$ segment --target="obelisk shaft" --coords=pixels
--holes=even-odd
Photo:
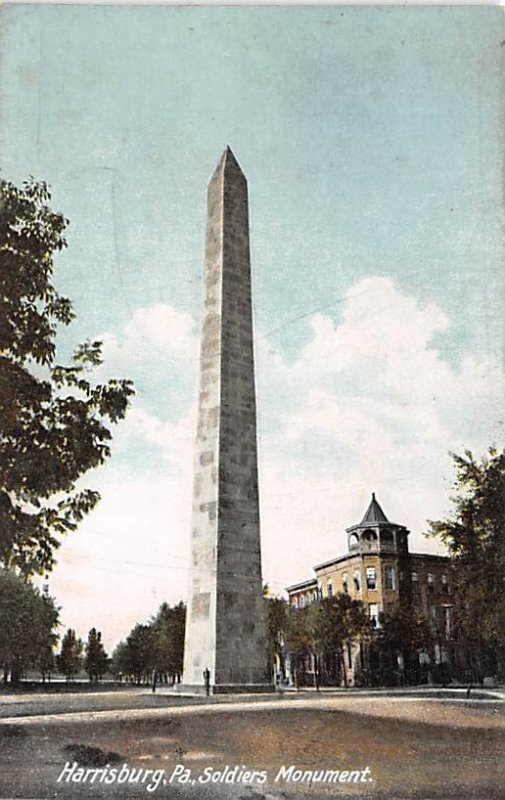
[[[209,669],[213,692],[268,688],[261,575],[255,395],[247,182],[233,154],[227,148],[209,184],[205,271],[205,300],[200,362],[200,385],[196,441],[192,529],[192,559],[184,663],[184,685],[202,686],[204,670]]]

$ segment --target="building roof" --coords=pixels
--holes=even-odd
[[[451,562],[450,556],[430,553],[426,553],[411,552],[409,555],[411,559],[432,560],[442,562]]]
[[[360,524],[375,523],[390,523],[383,511],[375,496],[375,493],[372,493],[372,499],[364,516]]]
[[[317,586],[317,578],[311,578],[313,579],[306,580],[302,582],[286,587],[286,591],[290,592],[291,591],[296,591],[306,589],[313,587],[316,588]]]
[[[359,558],[359,553],[346,553],[346,554],[339,556],[333,558],[329,560],[317,565],[313,567],[314,571],[318,572],[317,571],[332,565],[348,560]]]

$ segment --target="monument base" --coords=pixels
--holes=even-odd
[[[209,693],[213,695],[218,694],[258,694],[275,693],[275,688],[273,684],[218,684],[216,685],[211,685]],[[183,693],[188,693],[202,695],[206,695],[206,690],[205,686],[200,684],[194,685],[182,683],[178,685],[176,691]]]

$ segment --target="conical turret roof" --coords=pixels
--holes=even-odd
[[[360,524],[389,523],[389,521],[383,511],[375,496],[375,493],[372,493],[372,498],[367,510]]]

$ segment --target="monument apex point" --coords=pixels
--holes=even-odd
[[[211,179],[212,180],[218,175],[222,173],[229,168],[235,169],[245,178],[244,173],[239,163],[230,146],[227,145],[215,169]]]

